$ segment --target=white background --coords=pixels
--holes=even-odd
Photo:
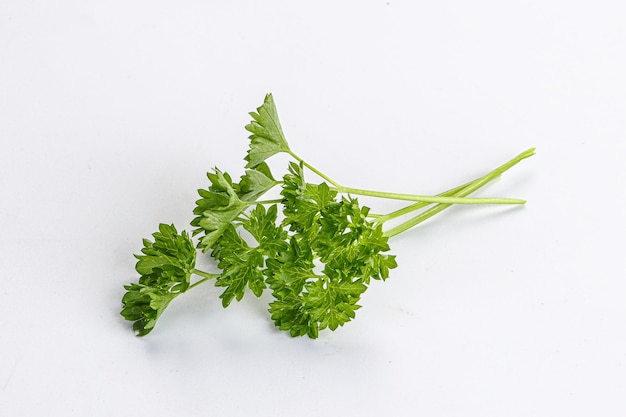
[[[0,8],[0,416],[335,416],[625,416],[626,408],[626,273],[623,235],[626,140],[626,7],[622,1],[232,1],[2,1]],[[247,298],[223,311],[212,284],[197,288],[174,301],[150,336],[137,339],[119,314],[122,286],[136,279],[133,256],[161,221],[188,228],[197,189],[207,185],[205,172],[214,166],[241,175],[248,134],[243,128],[267,91],[274,94],[286,135],[293,149],[339,181],[349,186],[426,194],[437,193],[474,178],[534,145],[538,152],[476,195],[527,198],[526,207],[456,207],[390,242],[400,264],[386,283],[373,282],[355,321],[316,340],[291,337],[275,329],[266,311],[266,299]],[[281,172],[285,161],[277,158],[274,172]]]

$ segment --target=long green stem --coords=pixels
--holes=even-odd
[[[523,152],[514,158],[480,178],[464,186],[457,187],[458,191],[454,194],[458,197],[464,197],[477,190],[523,160],[535,154],[535,148],[531,148]],[[444,203],[439,204],[399,225],[385,232],[385,235],[391,237],[399,234],[413,227],[449,207],[451,204]]]
[[[363,196],[367,196],[390,199],[408,201],[414,201],[426,203],[464,204],[523,204],[527,201],[521,199],[501,198],[467,198],[455,196],[430,196],[396,193],[391,193],[367,190],[353,188],[351,187],[339,187],[336,189],[340,192]]]
[[[390,220],[397,218],[415,211],[425,207],[434,203],[418,202],[386,214],[376,216],[376,223],[382,224]],[[439,196],[445,196],[450,197],[454,196],[459,192],[481,178],[478,179],[436,195]]]
[[[299,162],[316,174],[331,184],[338,192],[364,196],[407,201],[412,201],[428,203],[463,204],[524,204],[526,200],[506,198],[466,198],[457,196],[445,195],[441,194],[437,196],[429,196],[400,193],[394,193],[368,190],[342,186],[327,175],[308,163],[293,152],[289,151],[290,155]]]

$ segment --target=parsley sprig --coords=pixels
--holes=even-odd
[[[395,256],[390,254],[389,239],[415,226],[454,204],[524,204],[525,200],[502,198],[472,198],[468,196],[535,152],[534,148],[523,152],[508,162],[477,179],[434,196],[384,192],[343,186],[292,151],[284,135],[272,95],[268,94],[256,112],[250,113],[252,120],[245,128],[251,133],[244,174],[235,182],[229,174],[217,168],[208,173],[209,187],[200,190],[193,213],[191,237],[186,231],[178,232],[173,225],[161,224],[151,240],[145,239],[136,266],[140,280],[124,287],[122,316],[132,322],[136,335],[143,336],[151,332],[160,316],[174,298],[196,286],[211,280],[223,290],[219,296],[225,308],[234,300],[240,301],[248,291],[259,297],[268,290],[272,297],[268,311],[276,326],[294,336],[318,337],[320,329],[334,330],[355,318],[361,297],[373,280],[385,280],[397,265]],[[373,214],[368,207],[360,204],[356,195],[410,202],[405,206],[387,214]],[[266,160],[279,153],[287,154],[292,158],[281,180],[274,177]],[[215,274],[196,269],[197,249],[213,258],[219,272]],[[265,200],[261,197],[274,188],[281,189],[277,198]],[[316,175],[322,182],[309,182],[304,176]],[[403,219],[396,226],[384,228],[391,220]]]

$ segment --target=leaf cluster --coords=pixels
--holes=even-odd
[[[190,284],[190,277],[195,267],[196,255],[196,249],[188,234],[184,230],[180,235],[173,225],[160,224],[158,232],[153,234],[154,242],[144,238],[143,244],[142,255],[136,255],[137,261],[135,268],[140,276],[139,282],[125,286],[126,292],[122,299],[123,308],[120,314],[126,319],[134,322],[133,329],[141,336],[148,334],[154,327],[158,318],[174,298],[188,289]]]
[[[305,182],[302,166],[291,162],[288,173],[284,178],[283,198],[284,216],[282,226],[290,231],[288,247],[267,261],[267,276],[274,299],[269,308],[272,319],[280,329],[289,331],[292,336],[308,335],[313,338],[317,337],[320,330],[327,328],[335,330],[355,317],[355,311],[360,308],[359,301],[372,279],[386,279],[389,275],[389,270],[397,266],[394,256],[385,254],[389,249],[387,237],[383,235],[381,225],[376,225],[367,220],[368,208],[359,206],[358,200],[347,197],[337,198],[337,193],[324,182],[316,185]]]

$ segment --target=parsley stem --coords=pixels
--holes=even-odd
[[[535,154],[535,148],[531,148],[518,155],[514,158],[480,178],[468,184],[456,188],[461,190],[459,190],[454,194],[459,197],[463,197],[468,195],[477,190],[489,182],[493,180],[512,167],[523,160]],[[452,204],[441,203],[423,212],[403,223],[383,233],[389,237],[395,236],[419,224],[447,208]],[[413,205],[413,210],[421,208]],[[457,190],[453,189],[448,192]],[[407,209],[412,206],[410,206],[404,209]]]
[[[425,207],[434,203],[421,202],[417,202],[392,212],[388,213],[384,215],[378,215],[376,218],[376,222],[381,224],[385,222],[407,214]],[[459,192],[481,178],[475,180],[447,191],[439,194],[436,196],[455,196]]]
[[[413,201],[426,203],[465,204],[523,204],[527,201],[521,199],[501,198],[466,198],[463,196],[447,195],[444,193],[437,196],[429,196],[400,193],[394,193],[361,189],[343,186],[307,162],[290,150],[289,153],[292,157],[316,174],[331,184],[340,193],[374,197],[407,201]]]
[[[410,213],[425,207],[434,203],[417,202],[392,212],[382,215],[374,215],[370,214],[369,217],[376,217],[376,222],[381,224],[385,222]],[[445,196],[450,197],[455,196],[461,191],[472,184],[484,178],[484,176],[462,185],[446,191],[436,195],[439,196]],[[492,180],[497,178],[498,177],[493,177]]]
[[[325,180],[338,189],[344,188],[342,186],[325,174],[313,166],[308,163],[296,154],[293,151],[289,150],[289,154],[295,159],[306,167],[313,172]]]
[[[196,275],[204,277],[188,287],[188,290],[201,284],[211,279],[215,279],[220,276],[218,275],[220,274],[213,274],[194,268],[191,272]]]
[[[398,193],[392,193],[366,190],[348,187],[337,187],[338,191],[343,193],[391,199],[409,201],[416,201],[426,203],[464,204],[523,204],[527,201],[521,199],[501,198],[467,198],[460,196],[428,196],[408,194]]]
[[[262,205],[273,204],[278,204],[282,202],[282,199],[274,199],[270,200],[259,200],[255,201],[249,205],[264,204]]]

